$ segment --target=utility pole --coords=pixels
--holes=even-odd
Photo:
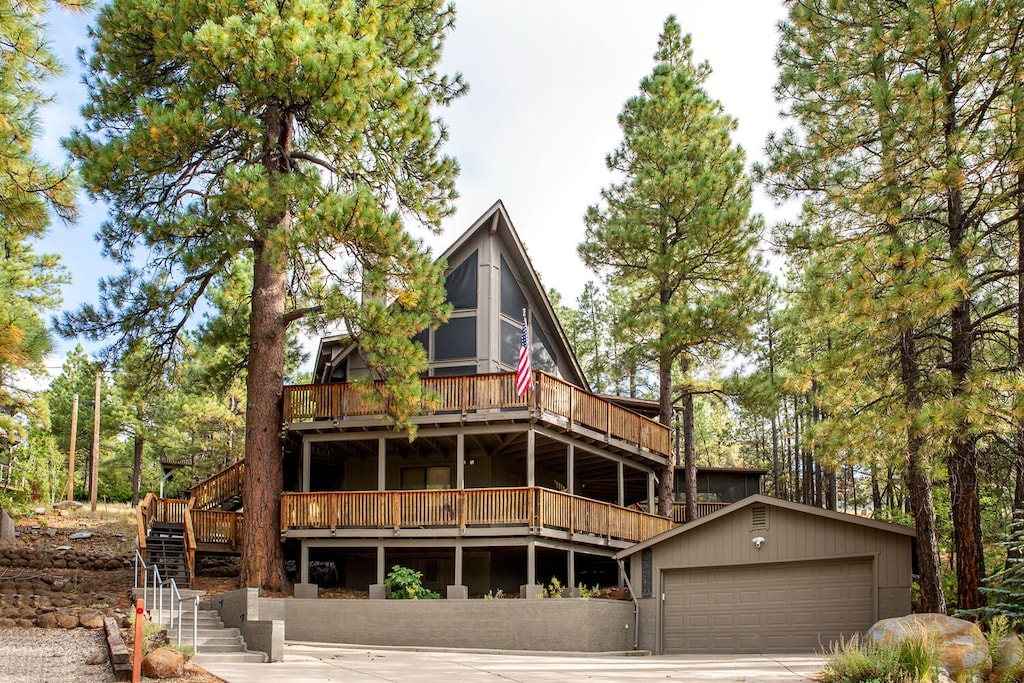
[[[76,449],[77,431],[78,412],[79,406],[79,398],[76,392],[73,397],[71,420],[70,449],[69,458],[69,470],[67,490],[67,499],[69,502],[74,500],[74,482]]]
[[[101,371],[97,370],[95,384],[94,417],[92,450],[91,457],[91,474],[89,495],[91,510],[96,512],[97,506],[98,470],[99,460],[100,408]]]

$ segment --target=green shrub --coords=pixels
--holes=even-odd
[[[439,593],[425,588],[422,584],[422,573],[399,565],[394,565],[385,580],[385,585],[391,589],[387,599],[440,599]]]
[[[601,597],[601,591],[599,586],[597,585],[591,588],[586,587],[584,584],[580,583],[577,587],[579,597],[584,598],[597,598]]]
[[[484,599],[487,600],[504,599],[505,597],[504,591],[502,589],[498,589],[495,591],[490,591],[484,595]]]
[[[928,683],[939,680],[938,674],[941,663],[939,650],[933,638],[923,632],[918,635],[904,640],[876,645],[863,645],[856,636],[832,644],[826,656],[826,663],[818,677],[825,683]]]
[[[543,597],[548,598],[562,598],[563,586],[557,577],[552,577],[551,581],[548,585],[544,587],[544,593]]]

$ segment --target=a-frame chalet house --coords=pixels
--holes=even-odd
[[[670,433],[664,426],[593,394],[503,204],[499,200],[441,255],[447,261],[446,290],[454,309],[447,324],[418,336],[430,359],[422,381],[434,399],[414,420],[419,431],[412,442],[345,383],[368,372],[357,347],[343,338],[322,339],[314,368],[314,385],[284,387],[285,487],[304,492],[283,496],[282,529],[287,554],[298,557],[302,583],[309,581],[309,563],[331,563],[343,584],[357,589],[382,583],[390,567],[398,563],[423,572],[425,585],[444,591],[445,586],[466,587],[471,595],[500,589],[508,593],[558,577],[563,584],[616,585],[620,576],[611,555],[672,526],[668,520],[640,511],[653,508],[656,470],[670,457]],[[524,308],[528,310],[533,382],[526,396],[517,396],[515,377]]]

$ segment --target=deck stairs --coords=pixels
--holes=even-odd
[[[147,533],[145,549],[145,559],[148,564],[154,564],[159,568],[161,579],[166,580],[173,578],[180,588],[187,588],[191,587],[191,582],[185,548],[184,531],[184,525],[180,523],[153,521]]]
[[[268,660],[264,652],[249,651],[239,629],[226,627],[217,611],[211,608],[209,602],[202,600],[203,591],[181,590],[180,595],[186,600],[181,609],[181,645],[193,647],[195,653],[191,659],[199,664],[221,662],[246,663],[263,663]],[[149,593],[151,620],[168,627],[168,638],[171,643],[178,644],[178,614],[176,608],[172,608],[173,602],[170,592],[165,590],[162,596]],[[187,598],[199,595],[200,601],[196,620],[193,613],[192,604]],[[193,626],[195,622],[197,639],[193,642]],[[135,590],[137,597],[142,597],[142,588]],[[172,610],[174,614],[174,627],[170,628]]]

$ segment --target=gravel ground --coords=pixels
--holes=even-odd
[[[67,630],[54,630],[35,628],[0,629],[0,681],[7,683],[64,683],[71,681],[78,683],[103,683],[115,681],[112,671],[104,656],[103,664],[90,665],[85,662],[95,655],[105,655],[103,630],[93,631],[81,629]]]

